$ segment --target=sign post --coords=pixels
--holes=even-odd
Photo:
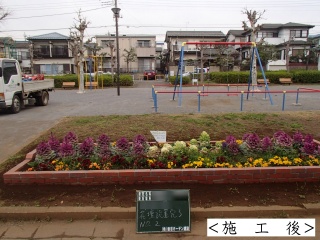
[[[190,219],[190,195],[189,190],[137,190],[136,193],[136,225],[137,233],[164,232],[191,232]]]

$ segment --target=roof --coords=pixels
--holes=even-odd
[[[50,33],[36,36],[26,38],[29,40],[68,40],[71,38],[68,36],[66,36],[56,32],[52,32],[54,33]]]
[[[118,36],[121,38],[145,38],[143,37],[148,38],[156,38],[156,35],[139,34],[123,34]],[[103,35],[95,35],[96,38],[114,38],[117,36],[114,34],[107,34]]]
[[[29,48],[29,42],[27,41],[15,41],[15,47],[18,48]]]
[[[219,31],[167,31],[166,36],[166,41],[168,37],[203,37],[207,38],[220,37],[224,38],[225,36],[225,34],[223,32]]]
[[[297,23],[289,22],[290,23],[282,24],[277,23],[273,24],[268,23],[264,24],[261,24],[261,29],[272,29],[289,28],[302,28],[300,27],[307,28],[312,28],[316,26],[312,25],[309,25]]]
[[[227,34],[227,37],[229,35],[233,35],[237,37],[241,37],[243,33],[247,32],[244,30],[229,30]]]

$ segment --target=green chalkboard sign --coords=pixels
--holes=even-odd
[[[137,204],[136,209],[136,228],[138,233],[163,232],[191,232],[190,219],[190,195],[189,190],[136,190],[136,200]]]

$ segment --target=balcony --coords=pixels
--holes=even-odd
[[[136,48],[136,53],[138,58],[141,57],[152,57],[156,56],[156,49],[155,47],[143,48],[139,47],[141,48]]]
[[[68,47],[66,46],[60,46],[56,47],[52,47],[51,52],[51,56],[50,53],[50,49],[48,48],[35,48],[33,52],[34,54],[34,58],[67,58],[71,57],[69,55]]]

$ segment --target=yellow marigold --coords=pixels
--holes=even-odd
[[[239,146],[240,145],[243,143],[243,140],[236,140],[236,142]]]

